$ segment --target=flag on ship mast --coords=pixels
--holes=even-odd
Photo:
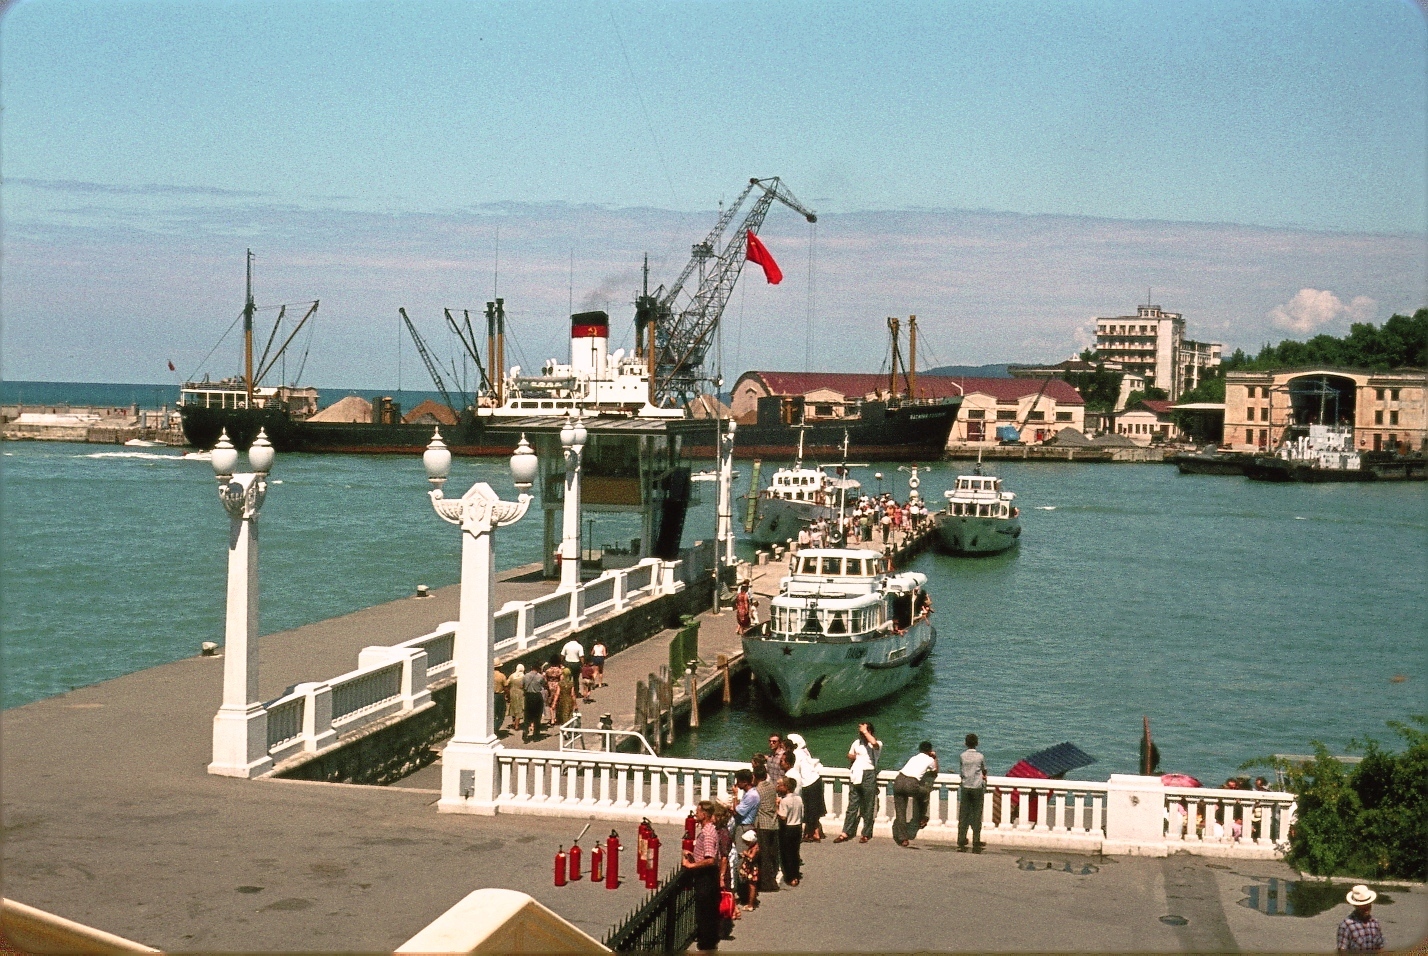
[[[759,265],[763,268],[768,284],[780,284],[782,277],[782,273],[773,256],[752,231],[748,229],[747,238],[746,259]]]

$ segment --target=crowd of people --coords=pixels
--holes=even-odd
[[[748,767],[735,773],[735,790],[726,800],[702,800],[695,809],[696,829],[693,849],[684,853],[682,862],[694,881],[698,949],[709,951],[732,932],[733,922],[759,907],[759,895],[799,886],[803,879],[802,844],[825,840],[822,822],[827,812],[822,762],[811,753],[801,734],[770,734],[768,751],[752,754]],[[871,841],[879,791],[877,778],[883,747],[871,723],[861,722],[847,753],[851,779],[842,831],[833,842]],[[893,836],[898,845],[906,848],[928,822],[929,801],[940,767],[933,743],[924,740],[900,769],[893,786],[895,813]],[[968,749],[961,755],[962,789],[980,797],[986,788],[986,768],[975,735],[967,735]],[[981,801],[959,792],[964,822],[959,831],[959,849],[967,848],[967,827],[972,827],[975,851],[980,852]]]
[[[495,729],[521,733],[523,742],[541,739],[544,729],[566,723],[579,708],[579,703],[593,703],[592,691],[605,685],[603,672],[608,649],[601,643],[594,644],[588,657],[581,642],[572,638],[544,666],[528,669],[519,663],[510,674],[495,667],[493,676]]]
[[[832,544],[839,540],[851,543],[880,543],[885,547],[893,540],[894,532],[907,531],[915,534],[931,516],[924,501],[918,496],[903,504],[897,503],[889,492],[874,496],[862,496],[850,504],[841,520],[836,516],[816,519],[812,524],[801,529],[795,541],[797,548],[820,547]]]

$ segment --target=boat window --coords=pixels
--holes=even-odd
[[[834,611],[829,624],[828,629],[828,634],[845,634],[848,632],[844,611]]]
[[[808,557],[803,560],[802,573],[807,574],[818,574],[818,559],[815,557]]]
[[[841,559],[836,557],[828,557],[826,556],[822,558],[822,569],[821,573],[825,575],[837,575],[841,573]]]
[[[821,625],[816,611],[810,608],[804,621],[802,633],[822,633]]]

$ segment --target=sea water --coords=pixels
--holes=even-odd
[[[872,720],[887,747],[884,766],[897,766],[926,737],[950,764],[968,732],[977,732],[995,772],[1031,752],[1069,739],[1099,761],[1074,775],[1090,779],[1135,770],[1143,717],[1149,717],[1164,766],[1218,784],[1249,759],[1275,753],[1305,753],[1316,738],[1342,754],[1354,738],[1395,739],[1384,723],[1428,711],[1428,603],[1428,490],[1422,483],[1275,485],[1222,476],[1184,476],[1164,465],[1001,463],[987,467],[1018,495],[1024,534],[1016,550],[990,558],[952,558],[926,552],[908,566],[928,575],[940,640],[924,676],[889,701],[795,726],[754,697],[707,716],[679,751],[736,760],[765,747],[769,730],[799,730],[829,766],[841,766],[858,719]],[[0,546],[3,700],[5,708],[194,654],[204,640],[222,641],[228,520],[217,500],[211,466],[176,449],[12,442],[0,446]],[[457,581],[461,536],[433,514],[418,456],[279,455],[261,519],[262,631],[273,632]],[[534,507],[524,521],[497,533],[497,565],[505,568],[540,560],[541,521]],[[447,491],[458,495],[475,480],[489,481],[504,498],[514,496],[505,459],[457,459]],[[638,537],[638,515],[591,515],[586,531],[597,545]],[[712,537],[714,485],[699,482],[684,541]],[[866,488],[906,495],[906,474],[889,465],[853,469]],[[922,493],[935,504],[968,463],[945,463],[923,473]]]

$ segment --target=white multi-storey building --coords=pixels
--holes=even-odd
[[[1099,359],[1119,363],[1128,374],[1143,377],[1146,386],[1164,389],[1174,401],[1187,389],[1198,385],[1202,371],[1220,365],[1221,345],[1184,340],[1185,323],[1181,314],[1163,311],[1159,305],[1139,305],[1137,315],[1096,319],[1096,349]]]

